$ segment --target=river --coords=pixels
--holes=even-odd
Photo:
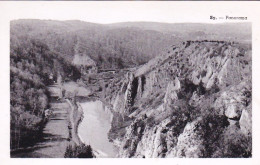
[[[94,151],[98,152],[97,157],[116,157],[118,150],[110,141],[109,143],[108,135],[111,125],[111,121],[112,115],[110,111],[106,110],[105,109],[101,101],[94,101],[90,102],[80,103],[82,107],[84,115],[84,117],[81,123],[79,124],[78,129],[78,134],[82,142],[83,142],[87,145],[91,145]]]

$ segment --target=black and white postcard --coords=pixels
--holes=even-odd
[[[92,163],[89,158],[106,163],[114,163],[189,164],[193,163],[208,164],[255,164],[259,163],[259,106],[259,17],[260,3],[255,2],[101,2],[0,2],[1,38],[1,100],[2,109],[1,118],[2,135],[1,154],[4,164],[26,164],[50,162],[69,164],[73,161],[84,164]],[[113,162],[118,159],[100,159],[103,158],[126,158]],[[61,159],[45,159],[47,158],[63,158]]]

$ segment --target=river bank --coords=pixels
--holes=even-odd
[[[69,113],[68,127],[69,131],[69,136],[70,140],[76,144],[77,145],[81,145],[82,143],[79,138],[78,133],[77,135],[77,130],[78,126],[82,119],[83,115],[83,113],[81,109],[76,102],[68,99],[65,99],[66,101],[70,106],[71,107]]]

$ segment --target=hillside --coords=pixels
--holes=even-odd
[[[116,23],[108,25],[111,27],[126,28],[126,27],[130,28],[140,28],[138,29],[157,31],[166,34],[170,34],[177,38],[181,38],[183,41],[186,40],[215,40],[230,41],[234,40],[238,41],[243,42],[245,41],[250,42],[251,38],[251,24],[249,23],[232,23],[214,24],[192,23],[168,23],[148,22],[125,22],[121,23]]]
[[[209,24],[173,24],[146,22],[121,23],[113,24],[97,24],[74,20],[75,21],[31,20],[16,20],[11,22],[11,40],[24,40],[24,37],[28,37],[32,39],[36,39],[46,44],[51,50],[60,54],[67,61],[73,61],[75,55],[87,56],[94,60],[99,68],[107,69],[116,68],[123,68],[134,67],[147,62],[174,44],[187,40],[202,40],[206,39],[211,40],[218,40],[247,42],[251,40],[251,24],[247,23],[241,24],[221,24],[217,25]]]
[[[80,73],[75,67],[68,63],[56,53],[51,51],[50,50],[47,45],[36,40],[32,40],[24,37],[24,40],[14,42],[11,38],[10,57],[10,92],[11,98],[10,97],[11,130],[11,150],[33,145],[40,138],[41,132],[40,132],[46,119],[43,112],[49,108],[50,95],[47,89],[47,86],[64,80],[57,78],[62,77],[68,80],[76,80],[80,77]]]
[[[175,42],[176,38],[164,34],[156,31],[150,31],[137,28],[111,28],[105,25],[88,23],[80,21],[53,21],[31,20],[19,20],[11,22],[11,38],[17,38],[17,40],[23,40],[24,36],[39,40],[47,45],[53,51],[62,54],[62,57],[68,61],[72,61],[75,55],[80,54],[84,56],[88,56],[93,59],[100,68],[123,68],[136,66],[146,62],[165,48]]]
[[[146,64],[118,79],[114,79],[106,89],[111,89],[106,92],[106,101],[111,104],[111,109],[114,114],[112,126],[110,133],[110,139],[120,148],[119,157],[251,157],[252,143],[252,106],[251,95],[252,91],[251,72],[251,47],[246,45],[221,41],[187,41],[179,45],[173,46],[166,52]]]

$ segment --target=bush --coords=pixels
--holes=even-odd
[[[219,147],[218,148],[213,155],[213,157],[217,157],[238,158],[238,157],[245,158],[252,157],[252,137],[250,136],[246,136],[235,126],[229,126],[224,130],[222,135],[218,142],[219,143]]]
[[[87,146],[83,144],[75,146],[70,145],[68,147],[67,145],[66,151],[64,155],[64,158],[93,158],[95,157],[93,153],[93,151],[90,145],[87,145]]]

